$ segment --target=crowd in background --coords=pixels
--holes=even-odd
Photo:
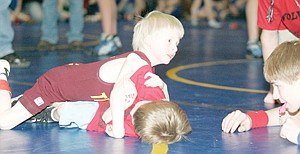
[[[164,13],[172,15],[180,19],[184,19],[190,22],[191,26],[197,27],[200,22],[206,22],[208,27],[217,29],[223,27],[223,21],[230,19],[245,19],[247,26],[249,37],[245,46],[246,57],[255,58],[262,58],[262,53],[259,40],[258,27],[256,24],[257,15],[255,11],[250,12],[246,10],[257,10],[257,0],[118,0],[114,1],[110,0],[11,0],[11,4],[6,12],[7,20],[9,20],[9,12],[12,23],[41,23],[41,35],[39,43],[37,45],[37,50],[47,50],[52,51],[56,49],[59,40],[58,31],[58,22],[69,22],[69,31],[65,33],[68,45],[71,50],[81,50],[84,48],[83,41],[83,35],[84,22],[100,22],[102,26],[99,42],[92,51],[92,54],[100,56],[103,55],[114,55],[119,53],[122,49],[122,44],[117,32],[117,21],[119,20],[135,22],[142,17],[153,10],[157,10]],[[13,32],[9,35],[13,38]],[[15,57],[13,57],[12,60],[15,61]],[[234,27],[229,27],[233,29]]]
[[[191,25],[197,26],[197,22],[202,20],[206,20],[211,21],[209,26],[213,28],[220,28],[220,23],[218,26],[218,23],[230,18],[245,18],[245,5],[247,0],[117,0],[118,10],[118,19],[132,21],[136,15],[144,15],[148,12],[155,9],[175,16],[179,18],[183,18],[191,21]],[[10,6],[11,12],[11,20],[16,23],[24,22],[31,23],[38,23],[42,21],[43,15],[42,6],[43,0],[13,0]],[[85,21],[92,22],[96,22],[101,20],[101,14],[98,7],[96,0],[84,0],[84,6],[83,8],[85,17]],[[70,16],[69,11],[69,0],[59,0],[58,7],[59,16],[61,21],[68,21]]]

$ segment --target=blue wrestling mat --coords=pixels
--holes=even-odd
[[[183,140],[178,143],[169,146],[168,154],[201,154],[205,153],[228,154],[254,153],[259,154],[295,154],[300,152],[297,145],[279,137],[280,127],[272,127],[256,129],[243,133],[226,134],[221,131],[221,120],[230,112],[237,109],[244,111],[266,109],[275,106],[264,106],[263,100],[269,86],[264,80],[262,69],[263,64],[261,59],[255,60],[245,59],[247,34],[246,29],[239,29],[233,30],[229,28],[229,22],[225,22],[222,29],[212,29],[203,24],[198,27],[191,27],[189,22],[183,21],[185,29],[185,35],[180,44],[178,53],[172,62],[166,66],[161,65],[156,68],[157,73],[168,85],[171,100],[175,102],[187,112],[193,131],[188,136],[188,140]],[[35,153],[40,154],[44,153],[67,154],[81,153],[92,154],[151,154],[152,145],[141,143],[140,139],[127,137],[123,139],[114,139],[101,132],[90,132],[76,128],[72,129],[59,128],[57,123],[41,124],[24,123],[12,130],[0,130],[0,154],[28,154]],[[12,69],[9,80],[14,96],[21,94],[27,89],[31,87],[37,78],[50,68],[73,62],[87,63],[107,58],[88,55],[88,52],[98,43],[98,39],[101,32],[100,23],[86,23],[84,31],[85,37],[85,49],[81,51],[71,51],[67,49],[66,40],[64,33],[68,27],[67,23],[59,23],[60,37],[59,48],[55,51],[38,51],[36,47],[40,36],[40,24],[31,25],[25,24],[14,25],[15,33],[14,47],[18,54],[32,61],[32,65],[25,69]],[[123,51],[131,51],[132,23],[120,21],[118,26],[121,40],[124,46]],[[245,25],[245,21],[238,21],[240,25]]]

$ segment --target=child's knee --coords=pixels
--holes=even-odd
[[[5,120],[0,118],[0,129],[3,130],[9,130],[15,127],[16,126],[14,126],[11,124],[10,123],[8,120]]]

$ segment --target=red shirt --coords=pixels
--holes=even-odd
[[[274,0],[273,13],[273,18],[271,22],[268,22],[267,15],[268,17],[268,10],[270,6],[271,0],[259,0],[258,3],[258,26],[263,29],[268,30],[283,30],[287,29],[292,33],[299,38],[300,38],[300,0]]]

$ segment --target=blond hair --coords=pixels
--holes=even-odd
[[[300,41],[298,40],[296,41],[288,41],[281,44],[277,47],[275,49],[270,56],[266,61],[264,67],[264,73],[265,79],[269,82],[276,81],[274,80],[279,80],[290,84],[297,80],[300,74]]]
[[[145,104],[138,108],[138,110],[133,114],[134,124],[135,130],[140,137],[142,141],[151,144],[171,144],[179,141],[187,135],[192,129],[188,120],[186,113],[176,104],[172,102],[164,101],[155,101],[157,102],[152,102]]]
[[[138,51],[140,47],[144,45],[145,43],[145,38],[148,36],[156,36],[167,30],[171,30],[178,34],[180,38],[182,38],[184,34],[184,29],[180,21],[175,17],[171,15],[167,14],[157,11],[152,11],[143,18],[136,24],[133,31],[134,31],[132,44],[133,48],[134,51]]]

